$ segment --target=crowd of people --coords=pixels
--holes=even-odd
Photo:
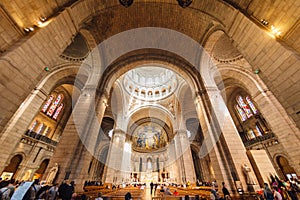
[[[9,200],[12,196],[15,190],[15,188],[18,184],[19,186],[19,182],[18,182],[13,179],[9,180],[0,180],[0,194],[3,200]]]
[[[75,192],[75,185],[74,181],[65,180],[62,184],[45,185],[41,184],[37,178],[32,184],[25,194],[22,200],[54,200],[58,199],[67,200],[77,200],[78,198]],[[271,200],[298,200],[298,196],[297,196],[300,192],[300,183],[298,179],[294,178],[287,181],[280,180],[277,176],[271,176],[270,179],[271,179],[270,183],[264,183],[264,187],[262,190],[256,191],[260,199]],[[19,182],[12,179],[10,180],[0,180],[0,200],[10,200],[14,193],[18,187],[22,186],[26,182]],[[222,182],[222,190],[218,185],[216,180],[210,182],[205,182],[203,185],[212,187],[211,188],[210,200],[222,200],[231,199],[231,196],[224,182]],[[150,182],[150,191],[152,196],[158,192],[166,196],[180,196],[179,192],[175,189],[172,193],[169,186],[181,187],[181,185],[171,184],[161,184]],[[101,186],[104,184],[102,182],[92,181],[86,181],[84,185],[87,186]],[[97,200],[102,200],[102,195],[103,194],[99,193]],[[145,187],[144,183],[139,185],[132,185],[136,187]],[[79,197],[83,200],[88,198],[85,195]],[[127,194],[126,198],[131,200],[131,194]],[[187,183],[185,187],[189,187]],[[186,196],[185,199],[189,199]],[[198,199],[197,197],[194,198]]]
[[[85,181],[84,184],[84,186],[103,186],[103,182],[101,181]]]
[[[287,181],[280,180],[277,176],[270,176],[271,179],[270,188],[268,183],[264,183],[264,188],[262,191],[258,191],[258,194],[262,197],[267,200],[298,200],[298,193],[300,193],[300,183],[298,179],[294,178],[291,179]]]
[[[77,199],[77,195],[75,192],[75,185],[74,181],[65,180],[61,185],[60,183],[60,185],[56,183],[52,185],[46,185],[40,184],[40,183],[39,179],[35,179],[34,181],[26,192],[21,200],[55,200],[59,198],[59,199],[66,200],[73,200]],[[3,200],[10,200],[16,190],[20,187],[26,182],[23,181],[19,182],[12,179],[10,180],[0,180],[0,199]],[[84,196],[80,198],[80,199],[84,199]]]

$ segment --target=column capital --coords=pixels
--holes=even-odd
[[[113,134],[113,140],[115,140],[115,138],[119,138],[123,140],[123,138],[125,142],[126,136],[126,132],[121,129],[114,129]]]
[[[83,89],[81,91],[84,96],[94,96],[95,92],[96,94],[97,86],[95,85],[85,85]]]
[[[180,137],[187,137],[187,130],[181,129],[177,129],[179,130],[175,130],[175,135],[176,135]]]
[[[217,86],[207,86],[206,89],[207,92],[219,92],[220,91]]]
[[[123,130],[121,129],[114,129],[114,134],[119,134],[122,135],[127,133]]]

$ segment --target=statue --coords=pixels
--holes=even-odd
[[[250,173],[251,171],[250,167],[248,167],[246,163],[242,166],[243,173],[244,173],[246,177],[246,181],[247,185],[255,185],[255,183]]]
[[[48,175],[46,179],[46,184],[52,184],[55,178],[58,171],[58,165],[59,164],[55,163],[55,166],[50,169],[52,170],[50,170]]]
[[[32,170],[27,170],[25,174],[22,179],[22,180],[29,181],[31,176]]]

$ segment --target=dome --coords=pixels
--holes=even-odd
[[[155,66],[144,66],[129,71],[125,74],[123,83],[126,90],[130,95],[143,100],[159,100],[167,97],[173,94],[177,87],[178,83],[176,74],[172,71],[166,68]]]

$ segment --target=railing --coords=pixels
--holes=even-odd
[[[259,144],[262,143],[267,140],[272,139],[276,139],[276,137],[274,133],[272,132],[265,134],[261,136],[259,136],[253,139],[246,141],[244,141],[245,148],[246,147],[248,147],[255,144]]]
[[[29,130],[27,130],[27,133],[26,131],[25,135],[35,139],[36,140],[44,142],[51,145],[56,146],[58,142],[55,141],[45,136],[34,132]]]

